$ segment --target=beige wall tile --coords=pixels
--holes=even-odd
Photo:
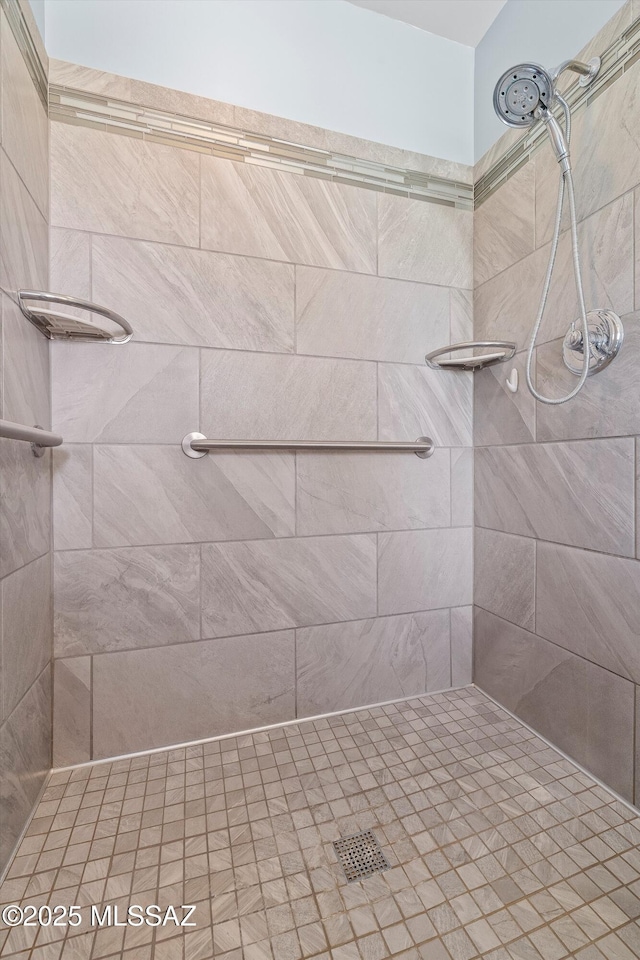
[[[3,417],[14,422],[36,425],[49,429],[51,422],[49,366],[49,353],[47,340],[28,322],[11,298],[2,295],[2,351],[4,399]]]
[[[533,630],[535,621],[535,594],[536,544],[534,540],[477,527],[474,534],[474,603],[486,610],[528,629]]]
[[[624,346],[616,360],[607,369],[605,373],[590,377],[585,386],[571,403],[556,406],[538,405],[537,414],[538,439],[543,440],[559,440],[598,437],[632,435],[637,431],[640,420],[640,385],[637,374],[640,351],[640,313],[623,317]],[[536,354],[537,389],[551,397],[564,395],[576,386],[576,377],[565,367],[562,357],[562,340],[556,340],[538,347]]]
[[[629,556],[634,554],[633,440],[629,438],[486,448],[477,448],[475,456],[476,523],[482,526],[552,541]]]
[[[478,446],[483,445],[533,442],[536,437],[536,414],[541,415],[542,405],[537,403],[526,384],[526,353],[518,353],[511,361],[496,364],[474,374],[474,443]],[[517,372],[519,383],[517,393],[512,393],[506,386],[514,368]],[[536,355],[534,355],[532,369],[535,384],[536,368]]]
[[[341,440],[376,439],[376,370],[374,364],[356,361],[204,350],[201,354],[201,431],[210,437],[248,439],[313,440]]]
[[[30,815],[51,764],[51,672],[48,666],[26,694],[0,730],[0,768],[3,772],[0,784],[0,862],[5,863],[17,842]]]
[[[449,330],[449,292],[444,288],[428,285],[298,266],[296,273],[296,348],[298,353],[415,363],[422,363],[425,353],[447,343]]]
[[[4,291],[15,299],[18,289],[46,290],[48,285],[48,234],[47,223],[4,152],[0,153],[0,284]]]
[[[298,715],[308,716],[401,698],[437,688],[430,684],[431,672],[436,684],[441,676],[440,660],[449,658],[449,612],[437,610],[432,612],[364,620],[343,624],[314,626],[298,630],[296,635],[297,689]],[[446,651],[446,657],[438,656],[442,649]]]
[[[53,763],[56,767],[87,762],[91,759],[91,656],[55,660],[54,674],[53,729]]]
[[[207,641],[142,651],[103,655],[94,658],[93,679],[93,739],[96,758],[222,734],[291,719],[295,713],[294,680],[294,631],[281,631],[274,633]]]
[[[53,187],[51,202],[51,225],[195,246],[199,245],[198,201],[199,157],[196,153],[88,128],[54,122],[51,126],[51,175]]]
[[[2,674],[4,717],[10,714],[45,667],[51,656],[52,637],[51,624],[51,579],[49,558],[47,554],[21,568],[4,579],[1,584],[2,594]]]
[[[50,503],[51,497],[50,474],[50,454],[34,459],[29,444],[3,439],[0,443],[0,516],[0,576],[4,576],[47,552],[50,544]]]
[[[295,484],[293,454],[247,454],[230,452],[220,453],[195,461],[185,456],[179,446],[138,445],[97,446],[94,451],[94,544],[99,547],[263,538],[292,535],[294,531],[294,492]]]
[[[63,657],[180,643],[200,639],[200,550],[196,545],[168,545],[159,547],[60,552],[56,554],[54,568],[55,602],[55,656]]]
[[[90,445],[69,444],[65,442],[62,446],[53,450],[53,526],[54,546],[56,550],[84,548],[92,547],[93,511],[93,451]]]
[[[618,674],[636,682],[640,682],[640,653],[637,640],[637,625],[640,612],[640,562],[547,543],[540,543],[537,548],[536,587],[536,631],[545,638]]]
[[[361,618],[376,615],[376,541],[373,535],[364,536],[303,538],[239,543],[207,544],[202,547],[202,629],[204,637],[216,637]]]
[[[451,620],[451,679],[453,688],[470,684],[473,680],[473,629],[472,614],[473,608],[469,606],[452,608],[450,612]]]
[[[22,54],[17,44],[4,13],[1,26],[3,39],[0,57],[1,83],[2,144],[4,148],[27,187],[43,216],[47,217],[49,202],[48,151],[48,120],[46,111],[39,97]]]
[[[590,266],[583,270],[585,298],[589,308],[610,308],[622,315],[633,310],[632,274],[633,246],[633,199],[630,193],[579,223],[579,238],[582,261]],[[549,253],[547,244],[477,288],[474,300],[475,336],[480,339],[507,339],[516,341],[520,350],[526,346],[536,316]],[[571,255],[570,235],[565,231],[560,240],[554,278],[539,338],[540,343],[565,335],[571,321],[579,316]]]
[[[475,682],[480,688],[496,698],[540,733],[550,739],[626,798],[631,798],[633,786],[634,687],[630,682],[487,612],[477,611],[475,625]]]
[[[207,249],[367,273],[376,272],[376,193],[366,190],[218,158],[202,156],[202,246]]]
[[[472,592],[472,528],[456,528],[451,529],[416,531],[379,534],[378,604],[380,615],[471,604]]]
[[[472,441],[472,374],[434,370],[425,367],[402,364],[378,364],[378,380],[379,434],[381,440],[415,440],[420,436],[430,436],[438,445],[451,446],[469,446]]]
[[[528,163],[476,209],[474,216],[473,252],[474,256],[474,282],[477,286],[534,251],[535,216],[535,171],[533,163]]]
[[[63,228],[50,228],[50,275],[51,291],[81,298],[87,300],[91,300],[91,248],[92,238],[90,234]]]
[[[473,279],[473,215],[471,211],[458,210],[427,202],[380,194],[378,198],[379,207],[378,270],[380,275],[456,287],[471,288]]]
[[[255,350],[292,351],[294,331],[294,275],[292,266],[218,253],[110,237],[94,237],[92,251],[93,294],[96,302],[107,304],[127,318],[134,328],[136,340]]]
[[[437,448],[434,455],[426,462],[411,454],[393,453],[297,453],[297,531],[299,535],[359,532],[447,526],[450,522],[450,472],[448,451]],[[468,498],[472,502],[471,489]]]
[[[158,442],[179,443],[185,434],[198,429],[199,365],[198,351],[193,348],[131,343],[121,346],[69,343],[52,343],[51,356],[53,385],[52,392],[53,424],[68,442],[128,442],[151,443]]]

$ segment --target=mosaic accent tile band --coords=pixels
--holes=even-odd
[[[471,185],[432,176],[419,172],[329,152],[223,125],[157,110],[111,98],[52,84],[49,95],[50,119],[143,139],[148,141],[191,150],[218,157],[267,167],[289,173],[314,177],[462,209],[473,209],[473,189]]]
[[[585,108],[628,71],[640,58],[640,18],[637,18],[606,50],[601,56],[601,68],[595,81],[587,87],[581,87],[577,81],[563,94],[569,105],[573,114]],[[530,131],[526,133],[482,176],[476,181],[474,189],[474,207],[478,207],[493,193],[524,166],[535,151],[543,144],[547,142],[546,130],[542,124],[536,124]],[[554,110],[557,116],[561,117],[561,112]]]

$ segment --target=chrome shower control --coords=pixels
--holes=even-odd
[[[589,335],[589,348],[590,352],[588,376],[601,371],[617,356],[624,339],[624,333],[621,321],[617,314],[609,310],[594,310],[587,313]],[[563,358],[565,365],[570,372],[577,376],[581,374],[583,368],[584,340],[582,332],[576,325],[572,324],[564,339],[563,348]]]

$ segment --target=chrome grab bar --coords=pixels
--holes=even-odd
[[[217,449],[292,450],[317,450],[344,451],[353,450],[376,451],[397,451],[414,452],[420,459],[426,459],[434,453],[435,445],[430,437],[420,437],[414,442],[358,441],[303,441],[207,439],[203,434],[193,432],[184,437],[182,443],[183,453],[192,458],[200,458]]]
[[[57,434],[44,430],[38,426],[30,427],[5,420],[0,420],[0,438],[11,439],[30,442],[34,456],[41,457],[45,453],[45,448],[49,447],[60,446],[63,442],[63,438]]]

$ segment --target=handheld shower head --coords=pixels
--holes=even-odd
[[[533,124],[537,118],[536,109],[548,109],[555,96],[554,84],[548,72],[536,63],[525,63],[511,68],[504,73],[495,86],[493,98],[494,109],[500,120],[510,127],[519,128],[527,127]]]
[[[511,68],[503,74],[496,85],[493,98],[494,108],[500,120],[510,127],[521,128],[531,126],[538,118],[544,122],[556,157],[563,170],[568,170],[569,154],[567,142],[560,126],[551,112],[550,108],[557,95],[552,77],[542,66],[532,63],[526,63]]]

